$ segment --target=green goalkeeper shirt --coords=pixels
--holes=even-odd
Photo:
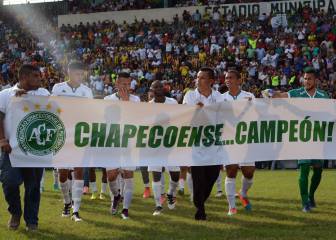
[[[300,87],[302,88],[299,88],[288,91],[288,97],[291,98],[322,98],[329,99],[329,98],[328,94],[324,91],[317,89],[316,90],[314,95],[312,96],[310,96],[304,87]],[[318,164],[323,165],[323,160],[299,160],[298,162],[299,166],[301,164],[314,164],[312,165]]]

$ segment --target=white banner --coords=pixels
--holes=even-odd
[[[64,24],[77,25],[81,23],[86,24],[87,22],[91,23],[101,21],[109,20],[121,24],[125,21],[129,23],[133,22],[136,18],[139,22],[143,19],[147,21],[156,20],[160,21],[163,19],[168,22],[171,22],[176,14],[181,18],[184,11],[189,11],[192,15],[197,9],[203,15],[207,11],[212,15],[213,10],[218,8],[221,14],[226,15],[230,12],[235,16],[242,17],[258,16],[264,14],[264,13],[268,15],[276,13],[286,13],[296,11],[300,8],[307,6],[317,11],[323,10],[329,14],[335,14],[336,6],[336,0],[291,0],[287,1],[259,2],[233,4],[227,4],[208,6],[196,6],[188,7],[170,8],[148,9],[140,10],[118,11],[101,12],[85,14],[78,14],[58,15],[58,26],[60,27]]]
[[[60,97],[32,97],[13,98],[10,105],[5,128],[9,131],[9,137],[13,152],[9,156],[14,167],[103,167],[138,166],[181,166],[227,164],[271,160],[316,159],[336,159],[335,142],[335,127],[336,105],[334,100],[318,99],[280,99],[276,100],[258,99],[254,101],[243,101],[225,102],[202,108],[194,106],[120,102]]]

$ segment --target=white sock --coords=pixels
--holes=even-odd
[[[253,183],[253,177],[252,179],[248,179],[243,176],[242,177],[242,185],[240,195],[241,193],[242,197],[246,198],[247,196],[247,192],[251,187]]]
[[[81,204],[81,200],[83,192],[84,182],[84,180],[74,180],[74,182],[72,188],[72,199],[74,203],[73,208],[73,212],[78,212]]]
[[[154,182],[153,180],[152,185],[152,187],[155,203],[157,207],[160,206],[160,207],[162,206],[160,202],[161,192],[161,184],[160,180],[159,182]]]
[[[149,188],[150,187],[150,183],[148,183],[144,184],[145,189],[146,188]]]
[[[102,182],[101,187],[101,193],[106,193],[107,187],[107,183]]]
[[[98,190],[97,191],[97,186],[96,182],[89,182],[89,187],[92,193],[96,193]]]
[[[55,185],[59,185],[59,179],[58,181],[59,177],[58,170],[57,169],[53,169],[53,177],[54,183]]]
[[[130,179],[124,179],[124,193],[123,208],[128,210],[131,203],[134,189],[134,179],[132,178],[128,178]]]
[[[236,208],[235,202],[236,184],[236,179],[234,178],[230,178],[226,177],[225,180],[225,188],[227,199],[229,204],[229,208]]]
[[[169,182],[169,186],[168,193],[169,195],[173,195],[175,198],[177,189],[178,185],[178,182],[175,182],[171,180]]]
[[[71,178],[72,178],[69,182],[69,188],[71,196],[72,194],[72,190],[74,189],[72,189],[74,182],[74,178],[75,180],[74,175],[74,171],[71,171]]]
[[[218,192],[222,192],[222,172],[220,171],[219,175],[216,181],[217,191]]]
[[[43,188],[44,187],[45,177],[45,169],[43,169],[43,172],[42,177],[40,183],[40,188]]]
[[[69,190],[70,183],[69,185],[69,180],[67,180],[67,181],[63,183],[61,181],[60,185],[63,196],[64,204],[70,204],[71,202]]]
[[[161,194],[165,194],[165,179],[164,172],[162,172],[161,175]]]
[[[119,192],[118,189],[119,191],[119,185],[117,180],[111,182],[110,181],[108,182],[111,195],[111,199],[113,202],[113,197],[114,197],[118,196]]]
[[[193,194],[193,183],[191,173],[188,172],[187,175],[187,180],[186,178],[187,182],[187,183],[190,195],[192,196]]]
[[[179,189],[184,189],[184,186],[185,182],[183,178],[180,178],[179,181]]]
[[[123,198],[124,194],[124,187],[125,183],[124,180],[120,174],[118,176],[119,180],[118,178],[119,184],[120,194]]]
[[[73,180],[67,180],[69,187],[69,192],[71,196],[72,194],[72,192]]]

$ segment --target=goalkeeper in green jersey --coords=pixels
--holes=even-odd
[[[314,195],[320,183],[322,174],[323,160],[310,159],[312,160],[299,160],[298,163],[300,171],[299,182],[300,191],[303,209],[302,208],[303,212],[310,212],[312,208],[315,208],[316,206]],[[262,92],[263,96],[267,98],[329,98],[327,93],[317,88],[318,76],[314,69],[310,68],[305,69],[305,70],[303,87],[296,89],[291,90],[287,92],[280,92],[267,89]],[[311,167],[313,170],[313,174],[311,180],[310,189],[308,186],[308,180],[309,174]]]

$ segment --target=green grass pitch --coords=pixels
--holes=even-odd
[[[197,240],[202,239],[217,240],[230,239],[234,240],[243,239],[291,239],[295,240],[326,239],[336,239],[336,206],[335,202],[336,196],[336,172],[332,170],[325,170],[321,184],[317,192],[316,199],[318,208],[309,214],[301,212],[297,180],[298,172],[294,170],[278,171],[256,171],[254,184],[249,194],[253,208],[253,212],[245,212],[237,198],[238,215],[231,217],[227,217],[227,203],[225,198],[215,198],[213,193],[206,205],[208,221],[204,222],[193,221],[194,209],[187,194],[183,197],[178,196],[176,209],[170,210],[165,206],[162,216],[152,216],[154,205],[153,199],[142,199],[143,186],[140,173],[136,173],[135,180],[136,184],[134,196],[130,211],[130,219],[126,221],[121,219],[119,215],[113,216],[109,213],[110,205],[110,199],[92,201],[88,195],[84,196],[81,209],[81,215],[84,221],[79,223],[72,222],[69,218],[60,217],[63,204],[61,200],[61,192],[52,192],[52,173],[48,170],[46,175],[45,190],[42,196],[39,218],[39,231],[35,233],[27,233],[24,228],[24,224],[22,220],[19,230],[15,232],[7,230],[7,223],[9,216],[6,210],[7,206],[1,190],[0,199],[0,239],[8,240],[15,239],[49,239],[72,240],[103,239],[121,239],[125,240],[142,239],[156,239],[160,240],[171,239],[184,239]],[[99,189],[101,172],[97,172],[98,187]],[[237,191],[240,184],[240,175],[237,182]]]

